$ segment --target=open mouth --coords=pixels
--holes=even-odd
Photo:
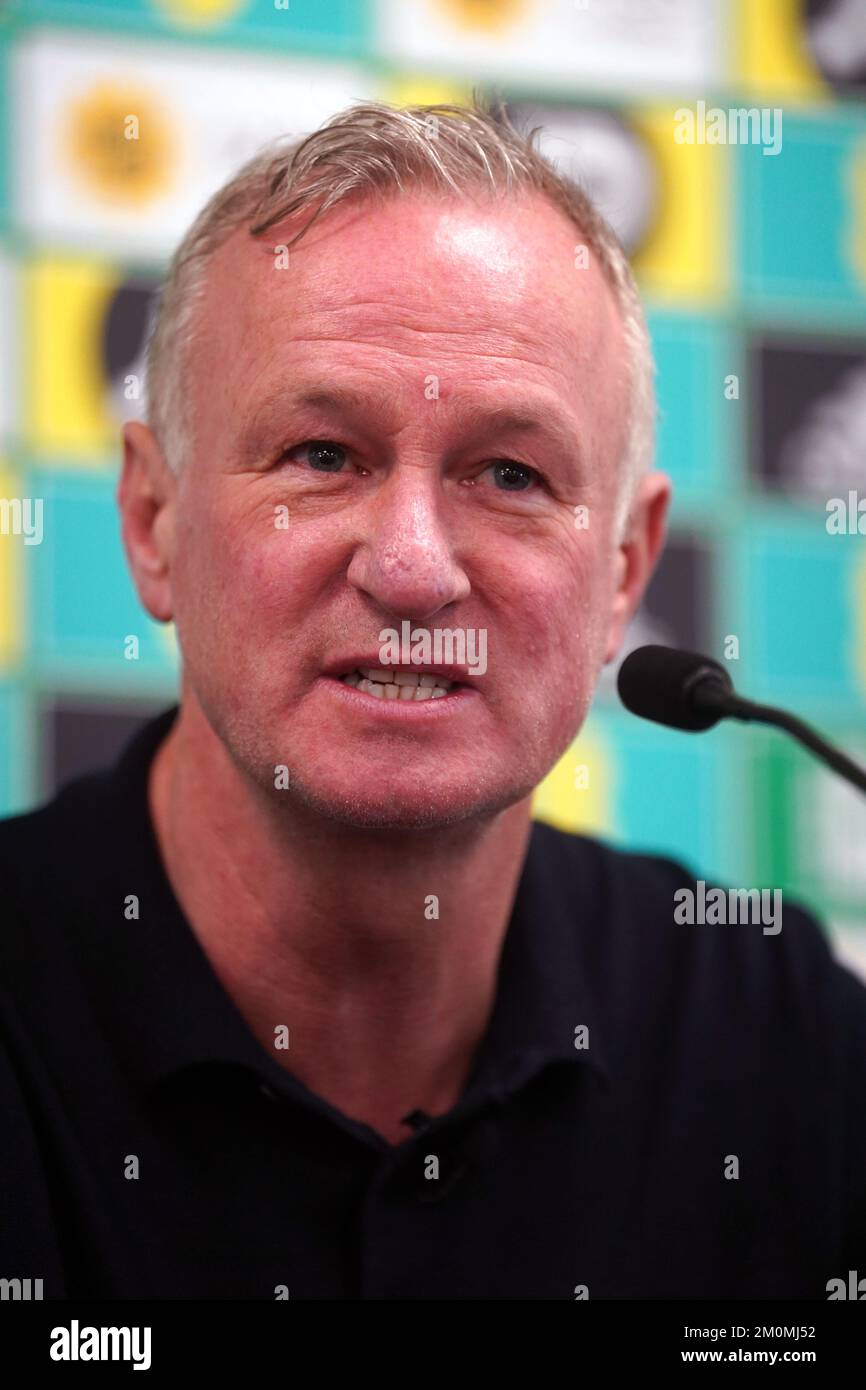
[[[417,702],[443,697],[464,687],[460,683],[435,674],[376,668],[360,668],[337,677],[341,682],[379,699],[406,702],[412,701]]]

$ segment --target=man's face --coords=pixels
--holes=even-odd
[[[475,204],[419,196],[340,208],[317,222],[282,264],[273,252],[300,224],[257,240],[236,232],[211,261],[191,373],[195,444],[170,507],[170,602],[182,648],[185,684],[238,764],[262,786],[345,824],[395,827],[445,824],[501,810],[527,796],[567,748],[584,719],[606,650],[616,578],[615,509],[628,400],[625,349],[616,304],[598,269],[575,266],[579,233],[544,199]],[[408,620],[413,630],[462,629],[486,636],[486,668],[458,698],[391,702],[362,697],[325,672],[380,651],[380,633]],[[289,790],[273,791],[275,766],[289,769]]]

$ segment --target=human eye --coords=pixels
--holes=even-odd
[[[508,492],[523,492],[534,491],[543,484],[543,479],[537,471],[528,465],[507,458],[493,460],[484,471],[484,475],[489,473],[497,491]]]
[[[326,439],[307,440],[298,445],[286,447],[280,457],[280,461],[295,460],[308,464],[312,470],[328,473],[338,473],[348,458],[348,451],[337,443]]]

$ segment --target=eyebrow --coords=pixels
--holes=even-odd
[[[576,429],[556,412],[526,404],[499,405],[484,407],[456,399],[452,402],[460,422],[465,419],[467,432],[481,433],[492,428],[504,432],[525,433],[548,437],[573,459],[580,471],[584,473],[585,458]],[[324,386],[311,386],[298,391],[280,386],[267,393],[257,405],[247,433],[251,434],[267,426],[268,418],[280,410],[319,409],[339,414],[369,415],[376,407],[376,399],[367,391],[345,386]]]

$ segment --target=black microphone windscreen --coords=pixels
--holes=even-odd
[[[713,726],[721,714],[703,711],[692,704],[692,695],[696,685],[708,679],[727,692],[733,689],[728,674],[722,666],[703,655],[658,645],[646,645],[630,653],[619,669],[617,687],[622,702],[629,711],[644,718],[686,731],[700,731]]]

